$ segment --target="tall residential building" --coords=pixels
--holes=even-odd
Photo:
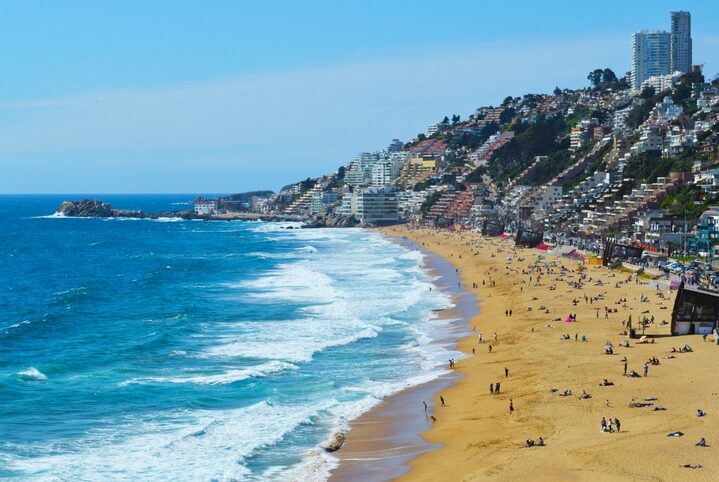
[[[692,64],[692,49],[691,26],[691,16],[690,12],[682,11],[671,12],[671,43],[670,72],[679,71],[683,73],[690,72]]]
[[[639,90],[643,82],[650,77],[658,75],[664,75],[669,73],[670,65],[670,35],[668,32],[659,30],[643,30],[632,35],[632,68],[631,75],[632,85],[635,90]]]

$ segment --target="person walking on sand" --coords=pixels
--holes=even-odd
[[[643,365],[644,377],[647,377],[648,375],[648,373],[649,365],[646,363]]]
[[[500,392],[500,382],[497,382],[495,385],[495,394],[499,394]]]
[[[497,332],[494,332],[494,339],[496,343],[498,340],[498,336]]]
[[[624,364],[624,375],[628,374],[627,373],[627,369],[628,365],[627,366],[627,361],[625,361]]]
[[[443,407],[447,405],[445,405],[445,401],[443,397],[443,396],[440,396],[441,406],[443,406]]]
[[[425,401],[422,402],[424,406],[424,412],[427,413],[428,407]]]
[[[492,345],[489,345],[488,348],[489,353],[492,353]]]
[[[510,307],[509,312],[509,317],[513,316],[512,315],[512,310]]]
[[[619,419],[617,418],[614,419],[614,425],[615,423],[617,433],[619,433],[620,432],[621,424]]]
[[[509,409],[510,415],[513,414],[514,410],[513,400],[511,399],[510,398]]]
[[[504,368],[505,378],[508,378],[509,371],[507,367]]]
[[[489,386],[490,390],[490,394],[494,394],[494,384],[492,383],[491,382]]]

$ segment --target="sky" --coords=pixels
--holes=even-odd
[[[669,11],[688,10],[692,13],[694,63],[704,63],[707,77],[719,73],[719,10],[713,1],[611,0],[606,2],[528,1],[329,1],[274,0],[210,1],[0,0],[0,193],[229,193],[260,189],[278,190],[285,184],[335,171],[361,152],[383,149],[394,137],[406,141],[447,115],[469,116],[480,105],[497,105],[508,95],[550,92],[556,87],[586,87],[589,70],[610,67],[620,76],[629,70],[631,32],[654,27],[669,30]]]

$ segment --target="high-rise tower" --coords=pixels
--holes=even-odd
[[[670,33],[660,30],[643,30],[632,35],[632,62],[631,81],[634,89],[638,90],[643,82],[651,76],[664,75],[670,73]]]
[[[671,12],[671,49],[670,72],[679,71],[685,73],[690,72],[692,65],[692,49],[691,26],[691,16],[690,12],[682,11]]]

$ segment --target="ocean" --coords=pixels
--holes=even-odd
[[[324,480],[337,461],[320,447],[352,419],[376,405],[381,398],[445,374],[447,359],[458,356],[451,346],[439,343],[452,321],[438,318],[435,311],[452,306],[450,298],[432,286],[435,279],[423,268],[423,255],[394,243],[375,232],[358,229],[299,229],[292,223],[60,218],[50,216],[63,200],[79,196],[0,196],[0,478],[51,480]],[[189,208],[190,195],[96,196],[119,208],[153,211]]]

